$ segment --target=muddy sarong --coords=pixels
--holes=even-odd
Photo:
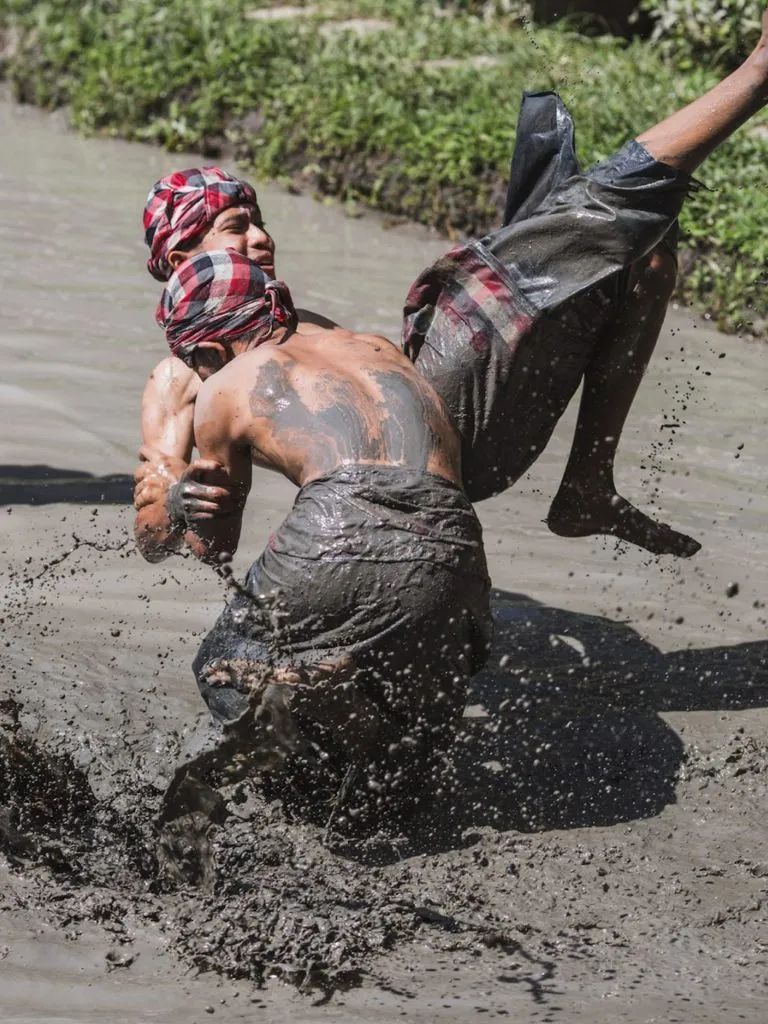
[[[655,160],[634,140],[607,160],[582,173],[574,149],[574,124],[566,107],[554,93],[530,93],[523,98],[502,229],[457,247],[418,277],[407,297],[404,313],[403,348],[449,407],[461,435],[464,484],[470,500],[477,501],[505,490],[526,471],[545,447],[559,418],[578,387],[595,346],[613,317],[630,283],[629,268],[661,242],[674,252],[677,235],[677,217],[686,196],[697,184],[691,177]]]
[[[344,467],[301,488],[290,513],[249,571],[244,588],[232,599],[200,647],[194,666],[199,688],[214,717],[225,724],[241,715],[260,665],[264,679],[291,677],[302,697],[292,707],[311,733],[313,718],[334,729],[365,730],[373,741],[395,741],[415,729],[438,731],[462,715],[467,680],[485,664],[490,636],[489,584],[479,520],[461,489],[441,477],[410,469],[357,465]]]

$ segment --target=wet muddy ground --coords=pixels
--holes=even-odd
[[[516,490],[480,506],[496,595],[495,656],[473,687],[460,740],[426,799],[383,831],[330,836],[298,807],[289,781],[271,789],[236,785],[228,794],[229,814],[210,838],[214,876],[206,889],[181,887],[158,875],[152,819],[179,747],[203,719],[189,664],[224,595],[222,582],[188,559],[146,566],[130,543],[129,478],[137,445],[137,407],[144,378],[163,348],[151,315],[158,288],[144,270],[138,213],[155,177],[185,160],[142,147],[71,136],[61,120],[6,104],[0,107],[3,134],[15,141],[0,157],[0,262],[4,301],[0,490],[3,652],[0,688],[0,1004],[8,1021],[394,1020],[665,1021],[764,1021],[767,1009],[768,836],[765,824],[768,680],[766,626],[766,356],[762,346],[719,335],[685,311],[672,311],[625,436],[618,476],[625,493],[704,542],[701,554],[680,565],[605,541],[568,541],[550,536],[542,522],[566,455],[573,420],[564,423],[540,462]],[[397,333],[397,313],[409,282],[445,245],[421,232],[345,218],[338,209],[265,187],[262,206],[279,245],[279,268],[298,298],[355,327]],[[236,571],[241,574],[293,500],[289,484],[259,473]]]

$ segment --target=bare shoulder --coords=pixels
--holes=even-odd
[[[381,368],[386,367],[394,368],[412,365],[405,355],[400,345],[382,335],[367,333],[357,333],[352,336],[357,346],[365,346],[369,353],[372,366]]]
[[[295,333],[280,347],[287,350],[303,342],[314,343],[348,345],[356,345],[363,344],[379,349],[383,348],[397,350],[398,346],[384,336],[369,332],[358,332],[336,325],[326,326],[311,322],[302,322]]]
[[[197,446],[201,453],[209,451],[210,447],[231,436],[233,396],[227,380],[229,376],[225,367],[201,383],[194,406],[194,430]]]
[[[296,310],[299,323],[313,325],[321,327],[325,329],[332,329],[340,327],[336,322],[325,316],[310,310],[301,309]]]
[[[359,332],[352,335],[356,340],[361,341],[388,352],[391,351],[399,351],[399,346],[390,339],[382,335],[364,332]]]
[[[253,382],[262,367],[267,363],[283,357],[281,350],[272,345],[263,345],[250,351],[241,354],[212,375],[200,385],[196,401],[195,423],[212,415],[235,414],[249,392]]]
[[[183,405],[190,404],[195,401],[201,385],[200,379],[195,372],[178,358],[172,355],[166,357],[157,364],[150,375],[145,390],[145,394],[167,400],[173,400],[174,404]]]

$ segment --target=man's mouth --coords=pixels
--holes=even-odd
[[[267,274],[274,275],[274,257],[270,253],[265,253],[253,257],[255,263]]]

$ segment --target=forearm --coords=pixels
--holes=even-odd
[[[735,130],[766,105],[768,98],[768,47],[762,42],[740,67],[708,92],[639,136],[638,140],[658,161],[686,172],[691,173]]]
[[[234,554],[238,545],[240,529],[230,524],[216,530],[202,528],[199,523],[192,526],[171,522],[164,502],[157,502],[141,509],[135,517],[134,533],[138,549],[143,558],[151,563],[159,562],[186,549],[202,561],[212,564],[219,564],[223,553]]]
[[[198,559],[210,564],[220,564],[223,555],[234,556],[239,543],[242,520],[241,511],[227,515],[205,520],[198,520],[190,524],[184,536],[184,540],[187,546]]]

